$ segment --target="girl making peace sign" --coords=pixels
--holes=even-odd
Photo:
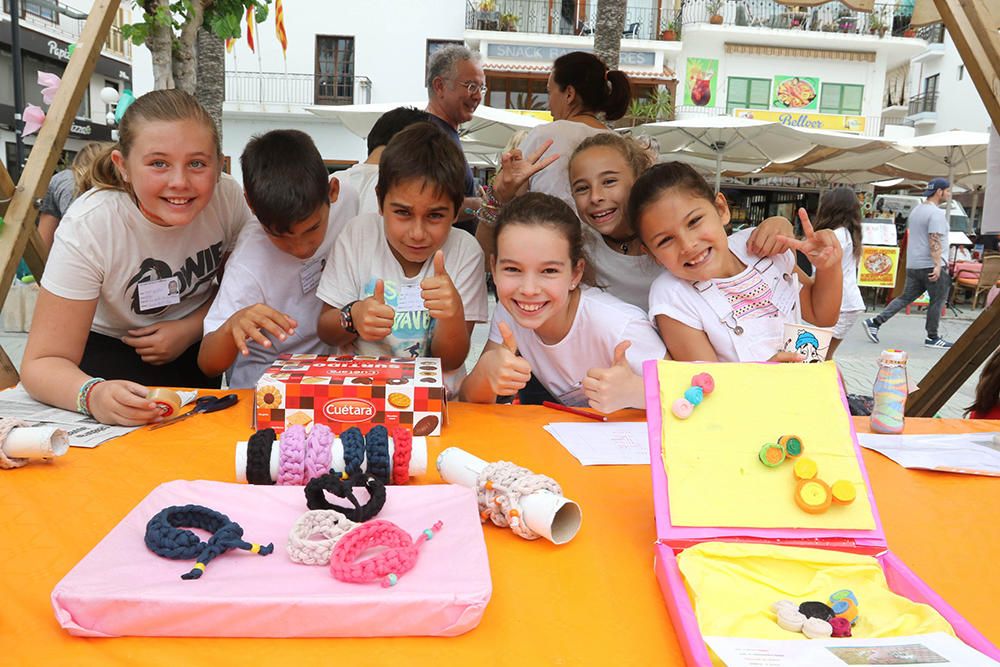
[[[729,209],[723,194],[715,194],[702,177],[688,164],[673,162],[652,167],[635,182],[628,202],[628,219],[649,253],[667,270],[652,283],[649,300],[649,317],[655,322],[672,358],[679,360],[727,361],[800,361],[794,353],[779,352],[784,322],[806,321],[818,326],[834,326],[839,316],[842,288],[841,245],[831,230],[814,231],[804,210],[798,211],[805,237],[802,241],[786,237],[777,237],[787,250],[763,259],[748,252],[749,229],[726,238],[725,227],[729,220]],[[804,252],[816,268],[816,278],[809,278],[796,267],[793,248]]]

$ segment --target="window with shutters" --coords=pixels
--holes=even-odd
[[[823,113],[843,115],[861,115],[864,89],[864,85],[859,85],[832,83],[823,83],[820,99],[820,111]]]
[[[741,108],[768,110],[770,104],[770,79],[765,79],[734,77],[729,77],[727,91],[727,114],[732,114],[734,109]]]
[[[354,96],[354,37],[316,35],[315,87],[315,104],[352,104]]]

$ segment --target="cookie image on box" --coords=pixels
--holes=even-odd
[[[409,408],[411,406],[412,402],[411,398],[406,394],[399,392],[392,392],[387,397],[387,402],[394,407],[401,410]]]
[[[301,411],[290,411],[285,418],[286,425],[300,425],[304,427],[308,426],[313,421],[313,417],[309,412]]]
[[[258,406],[268,408],[280,408],[283,402],[283,395],[280,389],[273,385],[265,385],[258,388],[256,392],[256,401]]]

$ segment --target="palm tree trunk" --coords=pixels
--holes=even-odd
[[[194,94],[196,98],[208,112],[215,123],[221,139],[222,133],[222,116],[225,93],[225,50],[224,41],[208,30],[203,27],[198,31],[196,47],[197,51],[197,79]]]
[[[627,0],[598,0],[594,46],[595,54],[611,69],[618,69],[621,37],[624,30],[625,17]]]

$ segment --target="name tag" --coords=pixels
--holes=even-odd
[[[172,276],[164,279],[138,283],[137,288],[140,311],[148,311],[180,303],[180,283],[177,277]]]
[[[422,296],[421,297],[422,290],[419,283],[407,283],[401,285],[398,292],[396,310],[398,312],[418,312],[426,310]]]
[[[310,294],[314,293],[318,286],[326,261],[327,260],[324,259],[311,262],[302,268],[300,272],[300,277],[303,294]]]
[[[772,302],[779,311],[784,314],[792,313],[795,309],[797,293],[798,281],[792,273],[788,278],[783,276],[776,281],[772,288]]]

